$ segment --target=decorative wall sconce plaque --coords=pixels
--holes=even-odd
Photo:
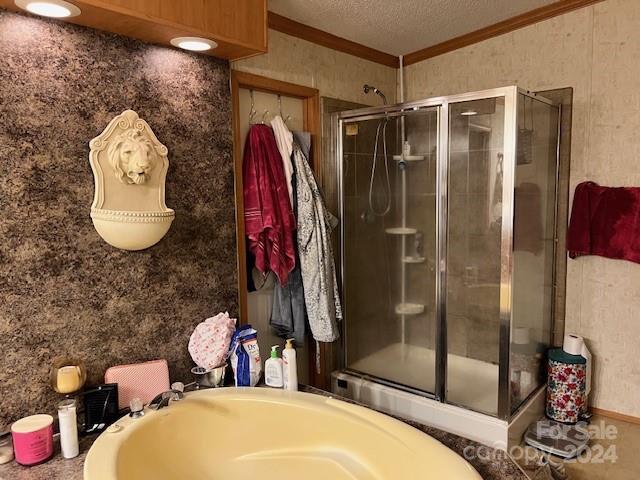
[[[165,183],[168,167],[167,148],[159,142],[149,125],[132,110],[126,110],[112,120],[101,134],[90,142],[90,162],[95,181],[95,192],[91,210],[91,217],[95,228],[102,238],[114,247],[127,250],[141,250],[149,247],[161,240],[168,231],[176,213],[165,205]]]

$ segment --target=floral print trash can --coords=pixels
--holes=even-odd
[[[586,387],[587,367],[587,360],[580,355],[571,355],[558,348],[549,351],[547,388],[546,415],[553,420],[564,423],[577,423],[581,415],[587,413],[587,391]]]

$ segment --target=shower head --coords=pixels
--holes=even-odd
[[[366,84],[364,84],[363,89],[364,93],[367,94],[371,91],[372,91],[376,94],[382,98],[384,104],[386,105],[387,101],[386,97],[380,90],[373,86]]]

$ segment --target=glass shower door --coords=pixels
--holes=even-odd
[[[435,390],[436,336],[436,166],[438,130],[438,107],[424,107],[402,113],[371,115],[356,121],[345,120],[342,130],[342,157],[343,271],[343,292],[345,315],[345,356],[347,369],[385,381],[430,393]]]

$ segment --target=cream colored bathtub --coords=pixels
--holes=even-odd
[[[184,399],[158,411],[149,411],[140,419],[123,418],[117,422],[116,432],[105,432],[95,441],[86,458],[84,469],[84,480],[252,480],[387,480],[432,479],[481,480],[480,476],[467,462],[437,441],[423,433],[392,418],[365,408],[318,395],[261,388],[223,388],[190,393]]]

